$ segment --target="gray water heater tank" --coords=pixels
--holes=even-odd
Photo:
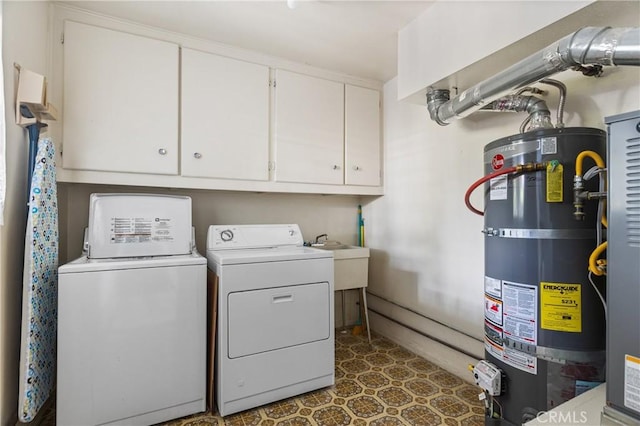
[[[604,158],[606,135],[604,131],[591,128],[565,128],[561,129],[540,129],[495,140],[484,147],[485,175],[516,165],[533,162],[549,162],[546,170],[500,176],[485,185],[485,358],[500,368],[505,376],[506,388],[502,395],[497,397],[494,409],[499,420],[488,417],[487,424],[521,424],[604,381],[605,345],[605,319],[603,307],[588,279],[588,258],[596,246],[597,202],[585,202],[584,220],[580,221],[574,217],[573,184],[576,157],[584,150],[594,151]],[[598,177],[586,182],[585,190],[598,191]],[[592,167],[594,162],[587,158],[584,162],[584,172]]]

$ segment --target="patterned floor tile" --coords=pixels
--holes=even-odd
[[[354,336],[350,334],[336,333],[336,351],[335,386],[311,392],[223,418],[215,413],[202,413],[166,422],[162,426],[347,426],[447,425],[452,426],[482,426],[484,422],[483,407],[478,399],[479,389],[381,336],[373,334],[371,345],[365,336]],[[43,418],[42,426],[55,426],[55,408],[53,407]]]
[[[358,374],[367,371],[371,368],[369,364],[363,360],[355,359],[350,359],[352,360],[342,361],[341,366],[347,373],[347,378],[349,373]]]
[[[352,421],[352,417],[341,407],[335,406],[331,406],[327,407],[321,408],[313,413],[313,418],[319,425],[324,426],[350,425]]]
[[[401,361],[405,361],[416,357],[416,355],[403,348],[398,347],[400,348],[392,349],[387,353],[395,359]]]
[[[286,400],[284,401],[275,403],[271,405],[264,408],[264,411],[267,417],[274,419],[280,419],[294,414],[298,411],[299,407],[297,403],[293,400]]]
[[[351,350],[344,348],[336,348],[335,351],[335,361],[337,362],[341,362],[348,359],[354,358],[354,354]]]
[[[393,387],[386,388],[378,391],[377,396],[388,406],[395,407],[399,407],[410,403],[413,401],[413,397],[407,392],[403,389],[399,387]]]
[[[319,407],[330,403],[333,397],[326,391],[317,391],[315,392],[307,393],[301,397],[301,401],[302,405],[312,408]]]
[[[412,406],[401,411],[401,415],[410,425],[431,426],[442,425],[442,418],[428,408],[424,406]]]
[[[368,372],[362,374],[358,376],[358,381],[367,387],[373,389],[377,389],[386,386],[390,383],[390,380],[382,374],[377,372]]]
[[[419,373],[429,373],[434,372],[441,369],[434,364],[428,361],[421,358],[416,359],[407,362],[407,366],[408,366],[414,370]]]
[[[361,395],[350,400],[347,404],[347,406],[356,417],[363,418],[369,418],[384,413],[384,406],[373,397],[364,395]]]
[[[438,385],[443,388],[452,388],[463,384],[464,382],[459,378],[448,372],[443,370],[440,370],[436,372],[429,375],[429,379]]]
[[[452,396],[442,395],[431,399],[430,404],[433,407],[438,411],[444,415],[450,417],[459,417],[465,414],[468,414],[470,410],[469,406]]]
[[[375,353],[364,356],[366,361],[373,366],[377,366],[379,367],[389,365],[394,363],[394,359],[385,354],[381,353]]]
[[[464,419],[460,422],[461,426],[484,426],[484,416],[475,415]]]
[[[247,411],[233,415],[227,417],[224,421],[226,426],[255,426],[259,424],[262,418],[258,410],[250,410],[252,411]]]
[[[425,379],[417,378],[416,379],[410,380],[405,383],[405,387],[416,396],[420,396],[425,397],[436,394],[440,390],[433,383]]]
[[[406,380],[415,376],[415,372],[408,368],[402,365],[394,365],[384,369],[384,371],[387,375],[396,380]]]
[[[298,416],[293,418],[281,421],[275,424],[278,426],[310,426],[313,424],[305,417]]]
[[[478,396],[481,392],[479,388],[476,386],[465,384],[460,388],[455,390],[455,395],[465,402],[471,405],[476,405],[479,400]]]
[[[370,422],[370,426],[400,426],[405,424],[397,417],[386,416],[379,419],[374,420]]]
[[[338,397],[345,398],[360,394],[364,390],[357,382],[353,380],[346,379],[342,380],[334,386],[332,390]]]
[[[350,347],[350,350],[356,354],[362,355],[366,355],[376,353],[376,348],[371,345],[368,342],[366,343],[354,345]]]

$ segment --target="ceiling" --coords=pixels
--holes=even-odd
[[[309,65],[351,75],[385,82],[397,75],[397,32],[424,11],[433,1],[367,1],[289,0],[290,8],[285,0],[273,1],[139,1],[62,1],[58,2],[107,15],[196,37],[255,51]]]

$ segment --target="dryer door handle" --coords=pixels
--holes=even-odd
[[[293,300],[293,295],[291,294],[287,294],[285,295],[274,295],[272,298],[272,303],[279,303],[292,302]]]

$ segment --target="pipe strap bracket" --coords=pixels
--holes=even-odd
[[[596,239],[596,232],[592,229],[532,229],[510,228],[496,228],[486,227],[481,231],[488,237],[510,238],[523,239]]]

